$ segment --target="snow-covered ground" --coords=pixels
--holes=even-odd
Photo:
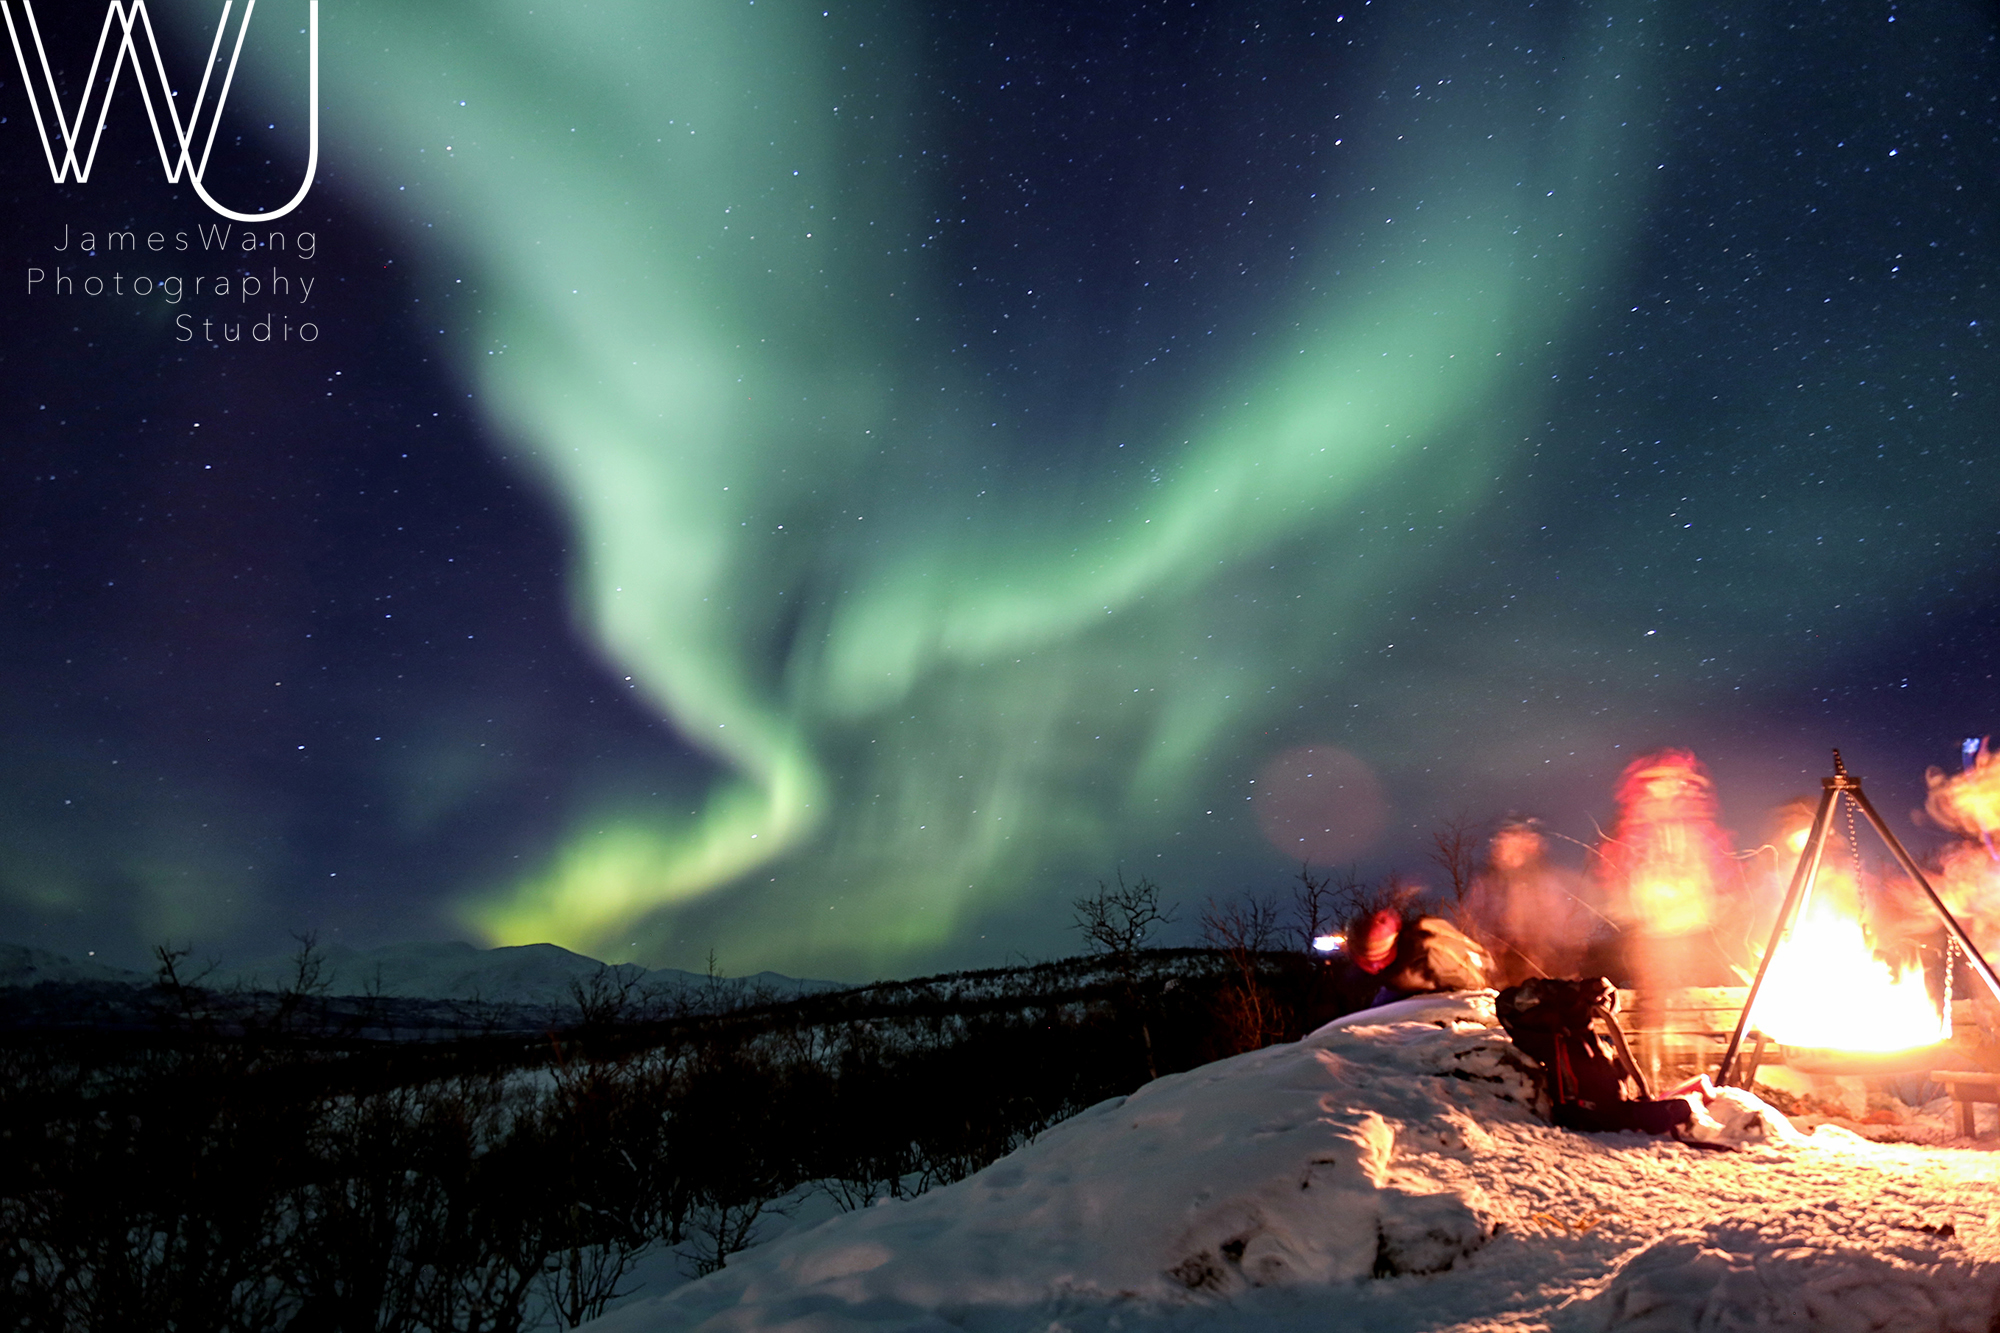
[[[1162,1079],[1084,1113],[967,1180],[908,1201],[879,1203],[741,1253],[722,1271],[652,1299],[639,1298],[589,1326],[596,1333],[779,1333],[1095,1333],[1112,1330],[1725,1329],[2000,1329],[2000,1159],[1987,1151],[1871,1142],[1830,1123],[1803,1134],[1774,1112],[1746,1102],[1718,1102],[1710,1135],[1737,1146],[1721,1151],[1635,1135],[1586,1136],[1555,1129],[1535,1115],[1533,1083],[1482,996],[1435,997],[1356,1015],[1307,1038]]]

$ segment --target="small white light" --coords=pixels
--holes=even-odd
[[[1340,951],[1347,941],[1344,935],[1336,934],[1319,935],[1313,939],[1312,944],[1314,951],[1325,954]]]

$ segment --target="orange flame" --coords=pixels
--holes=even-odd
[[[1996,930],[1996,921],[2000,921],[2000,865],[1981,842],[1969,841],[1946,847],[1940,854],[1941,868],[1933,880],[1933,886],[1952,912],[1970,932],[1982,950],[1992,948],[2000,932]]]
[[[1942,850],[1935,887],[1950,910],[1967,926],[1982,949],[1991,948],[2000,934],[2000,762],[1996,760],[1987,741],[1967,741],[1967,765],[1963,771],[1949,775],[1934,767],[1925,774],[1929,792],[1925,809],[1933,821],[1965,839]]]
[[[1929,792],[1925,809],[1940,825],[1966,836],[1986,836],[2000,831],[2000,762],[1996,762],[1989,746],[1981,743],[1971,766],[1959,773],[1948,775],[1934,767],[1925,775]]]
[[[1851,875],[1822,863],[1817,884],[1772,958],[1752,1019],[1755,1026],[1780,1043],[1793,1046],[1871,1052],[1895,1051],[1938,1042],[1949,1036],[1949,1026],[1928,992],[1921,967],[1896,970],[1876,954],[1861,919],[1859,891]]]

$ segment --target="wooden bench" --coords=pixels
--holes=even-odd
[[[1694,1072],[1714,1073],[1747,995],[1747,987],[1705,987],[1670,990],[1649,998],[1630,990],[1621,990],[1619,1017],[1639,1061],[1653,1081],[1664,1084]],[[1953,1033],[1948,1045],[1973,1068],[1945,1071],[1974,1081],[2000,1072],[2000,1014],[1988,999],[1959,997],[1953,1005]],[[1732,1081],[1747,1087],[1760,1067],[1788,1063],[1788,1049],[1762,1039],[1754,1028],[1745,1034]],[[1857,1055],[1857,1067],[1842,1072],[1866,1076],[1871,1056]],[[1886,1065],[1880,1072],[1889,1073],[1887,1058],[1875,1057],[1874,1062]],[[1934,1081],[1944,1082],[1945,1073],[1932,1073]]]
[[[1931,1072],[1930,1078],[1945,1088],[1955,1104],[1960,1134],[1967,1138],[1977,1137],[1976,1105],[1982,1103],[1993,1104],[2000,1112],[2000,1074],[1951,1070]]]
[[[1634,990],[1621,990],[1618,1018],[1633,1048],[1634,1056],[1656,1088],[1671,1085],[1692,1074],[1714,1074],[1747,994],[1747,987],[1698,987],[1673,989],[1646,998]],[[1747,1035],[1739,1061],[1751,1062],[1756,1039]],[[1774,1047],[1766,1057],[1767,1061],[1777,1056]]]

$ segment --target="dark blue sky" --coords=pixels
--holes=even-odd
[[[1924,771],[1994,724],[2000,415],[1991,332],[2000,190],[2000,73],[1993,12],[1981,6],[1363,6],[717,6],[643,16],[583,5],[559,35],[527,5],[327,8],[323,162],[306,204],[272,229],[315,234],[315,254],[142,256],[148,272],[312,275],[312,344],[178,342],[177,315],[247,328],[282,301],[67,296],[25,286],[29,267],[108,277],[126,258],[58,254],[63,233],[192,230],[219,219],[162,174],[130,83],[89,184],[51,184],[15,68],[0,69],[0,244],[16,275],[0,357],[0,891],[12,939],[134,963],[158,940],[261,954],[304,928],[347,942],[532,935],[652,963],[863,977],[1066,951],[1067,899],[1122,866],[1184,898],[1278,884],[1296,863],[1267,802],[1330,802],[1320,859],[1416,870],[1436,818],[1527,813],[1586,840],[1629,756],[1668,743],[1703,755],[1740,837],[1816,781],[1838,743],[1886,812],[1918,805]],[[210,185],[244,199],[288,194],[302,160],[302,52],[272,38],[232,103]],[[1291,753],[1340,750],[1360,763],[1352,788],[1265,797]],[[71,106],[97,25],[80,5],[40,17]],[[206,5],[160,5],[205,49]]]

